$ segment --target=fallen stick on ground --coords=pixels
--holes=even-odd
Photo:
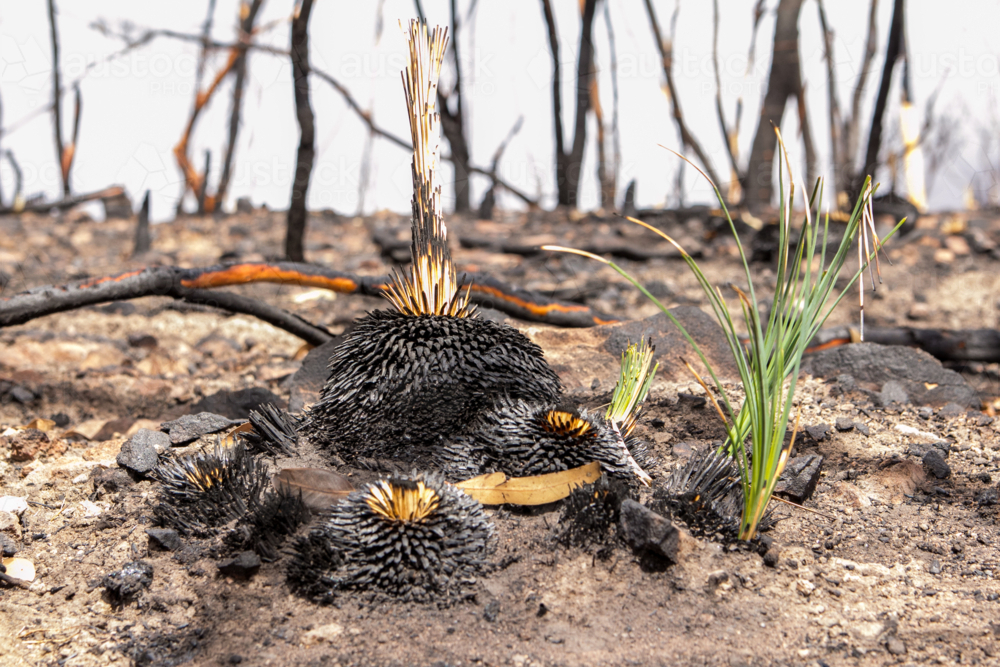
[[[96,304],[152,296],[166,296],[256,316],[315,344],[329,340],[329,333],[297,316],[254,299],[224,291],[212,292],[210,288],[261,282],[317,287],[341,293],[381,296],[387,283],[387,277],[358,276],[309,264],[290,262],[252,262],[222,266],[188,269],[167,266],[139,269],[112,276],[85,279],[63,286],[45,286],[0,299],[0,327],[22,324],[38,317]],[[595,311],[584,305],[555,300],[536,293],[507,285],[489,276],[472,274],[462,277],[462,285],[470,285],[471,301],[483,307],[495,309],[520,319],[567,327],[585,327],[616,322],[615,318]]]

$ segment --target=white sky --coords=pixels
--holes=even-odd
[[[165,38],[84,74],[85,65],[119,50],[122,44],[89,27],[96,20],[198,33],[208,0],[175,0],[155,3],[124,0],[60,1],[58,17],[64,84],[82,76],[83,115],[72,179],[76,193],[122,183],[137,204],[146,188],[152,191],[153,220],[172,219],[183,182],[172,153],[192,108],[196,45]],[[500,168],[504,178],[550,205],[555,202],[550,58],[539,0],[481,1],[460,36],[473,162],[483,167],[520,114],[525,125],[507,150]],[[958,207],[969,184],[992,196],[997,149],[1000,33],[1000,1],[964,0],[943,6],[930,0],[907,0],[907,35],[911,48],[913,89],[920,116],[932,91],[944,81],[935,111],[955,124],[955,150],[943,163],[930,190],[931,208]],[[656,144],[677,147],[679,142],[661,86],[664,78],[642,2],[609,1],[618,54],[622,159],[618,201],[630,179],[636,178],[639,206],[671,204],[677,161]],[[376,44],[377,3],[317,1],[310,25],[312,64],[338,78],[387,130],[408,137],[399,72],[406,46],[397,24],[415,14],[411,0],[386,0],[382,11],[385,29]],[[60,191],[50,114],[37,112],[50,101],[52,61],[45,1],[7,2],[0,17],[0,94],[5,132],[0,149],[12,149],[25,175],[25,193],[57,197]],[[227,209],[242,195],[276,209],[288,206],[298,136],[288,60],[259,52],[251,54],[243,117]],[[313,77],[312,102],[317,120],[317,160],[309,195],[309,208],[357,213],[359,181],[367,129],[331,87]],[[715,112],[711,49],[712,13],[710,1],[683,3],[677,29],[675,77],[685,116],[722,175],[729,171]],[[753,0],[721,0],[720,52],[726,113],[732,123],[737,98],[744,98],[739,148],[744,159],[750,148],[769,62],[774,20],[772,11],[762,20],[753,71],[745,76]],[[816,146],[824,168],[828,170],[827,83],[815,0],[806,0],[800,20],[802,61]],[[827,0],[827,10],[836,34],[836,59],[841,105],[847,111],[864,45],[868,0]],[[372,156],[371,184],[362,209],[408,211],[411,188],[408,153],[377,137]],[[205,148],[213,152],[212,187],[217,182],[228,122],[231,82],[227,81],[199,119],[189,155],[200,169]],[[572,88],[579,29],[577,1],[555,0],[563,74],[564,127],[571,132],[575,104]],[[261,40],[287,49],[292,0],[267,0],[257,25],[275,24]],[[606,120],[610,122],[612,103],[608,30],[600,7],[595,25],[600,92]],[[591,119],[582,182],[582,209],[597,207],[594,124]],[[217,0],[213,37],[224,42],[234,38],[238,0]],[[862,113],[862,151],[882,67],[881,55],[873,63]],[[687,203],[709,201],[709,190],[689,168],[685,186]],[[883,53],[893,2],[879,0],[878,53]],[[802,154],[793,106],[781,127],[795,154]],[[446,0],[423,0],[430,23],[448,23]],[[898,146],[898,91],[893,96],[884,136]],[[668,31],[674,1],[655,1],[662,29]],[[13,174],[5,160],[0,165],[0,185],[9,200]],[[478,203],[487,181],[473,177],[473,205]],[[70,134],[71,95],[64,100],[64,134]],[[225,53],[211,57],[206,80],[224,63]],[[517,209],[519,201],[506,194],[499,205]],[[458,1],[463,17],[470,2]],[[446,173],[446,207],[451,182]]]

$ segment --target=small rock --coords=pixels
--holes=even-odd
[[[52,444],[45,432],[37,429],[30,428],[19,431],[11,437],[9,457],[11,461],[18,462],[30,461],[39,456],[54,453],[62,453],[66,447],[62,444],[62,451],[58,451],[59,445],[51,446]]]
[[[56,427],[60,428],[64,428],[68,427],[71,421],[70,417],[64,413],[60,412],[51,416],[50,419],[55,423]]]
[[[763,555],[763,561],[765,565],[772,568],[776,567],[779,561],[779,555],[775,549],[771,549]]]
[[[180,537],[177,531],[173,529],[150,528],[145,531],[149,538],[150,544],[158,547],[164,550],[173,551],[179,550],[182,546]]]
[[[228,664],[241,664],[243,661],[243,657],[238,654],[231,654],[228,658]]]
[[[964,415],[966,411],[964,407],[956,403],[952,402],[942,407],[937,414],[938,419],[945,420],[951,420]]]
[[[786,495],[795,502],[800,504],[811,497],[818,483],[823,459],[821,455],[807,455],[793,458],[789,461],[775,488],[775,492]]]
[[[857,388],[857,383],[853,375],[847,374],[841,374],[836,377],[836,381],[842,391],[845,392],[855,391]]]
[[[224,575],[239,579],[248,579],[254,575],[258,571],[261,566],[261,561],[258,555],[252,551],[243,551],[234,558],[217,564],[219,571]]]
[[[896,636],[892,636],[888,638],[886,645],[888,652],[893,655],[904,655],[907,653],[907,649],[904,643]]]
[[[930,305],[926,303],[913,303],[906,314],[908,319],[917,321],[929,319],[932,313]]]
[[[304,633],[301,638],[302,643],[307,646],[324,642],[335,645],[339,644],[338,638],[344,633],[344,627],[336,622],[314,628]]]
[[[133,333],[128,335],[127,340],[130,347],[148,349],[154,349],[159,346],[157,338],[149,334],[141,333]]]
[[[847,432],[852,430],[855,428],[855,424],[853,420],[849,418],[843,417],[838,417],[835,423],[835,427],[838,431],[843,432]]]
[[[26,498],[15,496],[4,496],[0,498],[0,511],[9,512],[18,516],[28,509]]]
[[[706,584],[706,590],[713,591],[723,583],[729,580],[729,573],[722,569],[711,572],[709,575]]]
[[[951,476],[951,470],[949,466],[944,460],[938,451],[932,448],[924,455],[922,460],[925,469],[937,479],[945,479]]]
[[[147,429],[139,429],[130,439],[123,444],[116,460],[119,466],[135,473],[140,476],[144,476],[156,468],[159,460],[157,447],[164,448],[169,447],[171,443],[170,437],[164,433]]]
[[[483,613],[483,618],[488,622],[492,623],[496,621],[500,612],[501,606],[498,600],[492,600],[485,606]]]
[[[241,423],[219,415],[207,412],[202,412],[197,414],[185,415],[175,420],[162,423],[160,428],[169,434],[171,443],[175,446],[183,445],[193,441],[204,435],[218,432]]]
[[[870,435],[870,429],[868,425],[861,422],[854,422],[854,426],[856,430],[868,438]]]
[[[129,561],[119,570],[106,575],[103,579],[101,584],[118,602],[126,602],[134,597],[150,586],[153,575],[153,566],[143,560]]]
[[[941,573],[942,569],[940,561],[935,559],[931,563],[927,571],[931,574],[936,575]]]
[[[93,485],[94,492],[100,500],[107,493],[117,493],[135,483],[124,469],[118,468],[105,468],[97,466],[91,470],[90,479]]]
[[[680,561],[683,542],[692,539],[670,521],[634,500],[626,499],[621,506],[619,526],[625,540],[635,551],[645,551],[664,558],[673,563]]]
[[[895,403],[902,405],[908,404],[910,400],[904,385],[900,382],[895,380],[890,380],[883,384],[879,397],[880,406],[887,407]]]
[[[5,533],[17,540],[21,540],[22,530],[19,518],[13,513],[4,511],[0,511],[0,533]]]
[[[18,550],[16,543],[6,534],[0,531],[0,551],[3,557],[9,557],[15,555]]]
[[[823,423],[805,427],[805,431],[814,442],[822,442],[827,438],[830,432],[830,425]]]
[[[9,393],[12,399],[19,403],[26,405],[32,404],[36,399],[35,395],[31,390],[19,385],[12,388]]]
[[[797,592],[805,597],[809,597],[815,589],[815,585],[810,581],[803,579],[798,579],[795,584],[795,588]]]

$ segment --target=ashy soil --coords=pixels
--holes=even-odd
[[[179,551],[160,551],[149,544],[157,487],[114,472],[120,447],[137,429],[200,410],[237,415],[244,407],[221,398],[246,389],[287,403],[305,350],[295,337],[252,319],[152,298],[59,314],[0,331],[0,430],[52,417],[60,426],[32,451],[0,449],[1,495],[27,497],[29,509],[3,533],[38,570],[31,588],[0,587],[0,655],[4,665],[595,665],[777,665],[996,664],[1000,659],[1000,564],[997,492],[1000,479],[1000,424],[982,410],[916,405],[878,406],[872,396],[832,379],[803,378],[795,403],[804,427],[794,454],[823,456],[820,484],[802,509],[777,502],[768,554],[700,539],[670,567],[655,567],[622,544],[567,549],[557,542],[561,505],[486,510],[498,533],[492,568],[477,578],[473,599],[448,606],[379,601],[343,594],[335,605],[319,606],[293,594],[285,580],[286,559],[264,564],[248,581],[223,576],[210,545],[189,539]],[[282,215],[261,211],[222,219],[187,219],[154,228],[154,252],[130,258],[132,222],[0,217],[0,268],[7,274],[5,292],[158,263],[202,267],[225,259],[260,260],[278,253]],[[867,324],[959,328],[996,327],[1000,260],[988,243],[1000,240],[1000,221],[990,216],[925,216],[908,235],[893,242],[877,296],[866,298]],[[458,267],[487,272],[519,286],[571,297],[623,318],[644,318],[656,312],[615,274],[577,258],[503,253],[455,246]],[[678,368],[663,368],[638,426],[659,461],[655,481],[724,435],[701,387]],[[405,227],[405,220],[388,214],[364,220],[318,215],[311,220],[309,259],[358,274],[384,274],[393,263],[372,240],[372,229]],[[613,220],[532,213],[499,222],[451,221],[452,235],[522,235],[534,242],[632,237]],[[381,300],[277,285],[235,288],[339,331]],[[720,283],[742,280],[731,245],[702,217],[672,222],[687,245],[697,244],[707,273]],[[624,263],[671,304],[705,305],[683,263],[668,256]],[[120,605],[100,584],[103,577],[137,558],[153,565],[152,583],[137,599]],[[604,372],[574,386],[572,399],[592,408],[605,402],[616,378]],[[997,394],[997,364],[978,363],[960,369],[977,388],[987,411]],[[932,443],[947,443],[949,476],[938,478],[919,455]],[[584,342],[570,372],[580,378],[597,356]],[[273,466],[323,465],[317,453],[304,450],[297,459],[278,459]],[[509,321],[545,344],[545,326]],[[831,323],[857,319],[851,296]],[[753,273],[761,285],[774,273],[769,262],[758,262]],[[211,436],[171,453],[181,455],[212,443]],[[341,469],[353,479],[369,479],[367,471]],[[586,331],[560,333],[564,342]]]

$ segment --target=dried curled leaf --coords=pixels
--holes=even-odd
[[[253,425],[248,421],[237,426],[228,432],[222,439],[221,444],[227,448],[236,444],[237,435],[241,433],[245,433],[253,431]]]
[[[502,472],[487,473],[455,484],[456,487],[485,505],[513,504],[518,505],[539,505],[554,502],[567,497],[577,487],[594,482],[602,476],[600,465],[597,461],[570,470],[536,476],[519,478],[509,478]]]
[[[3,565],[6,570],[6,574],[11,577],[26,582],[32,582],[35,577],[35,568],[32,562],[24,558],[6,558],[2,560]]]
[[[345,499],[355,488],[345,476],[328,470],[317,468],[286,468],[272,476],[272,485],[277,492],[283,492],[301,496],[303,503],[312,511],[322,511]]]

